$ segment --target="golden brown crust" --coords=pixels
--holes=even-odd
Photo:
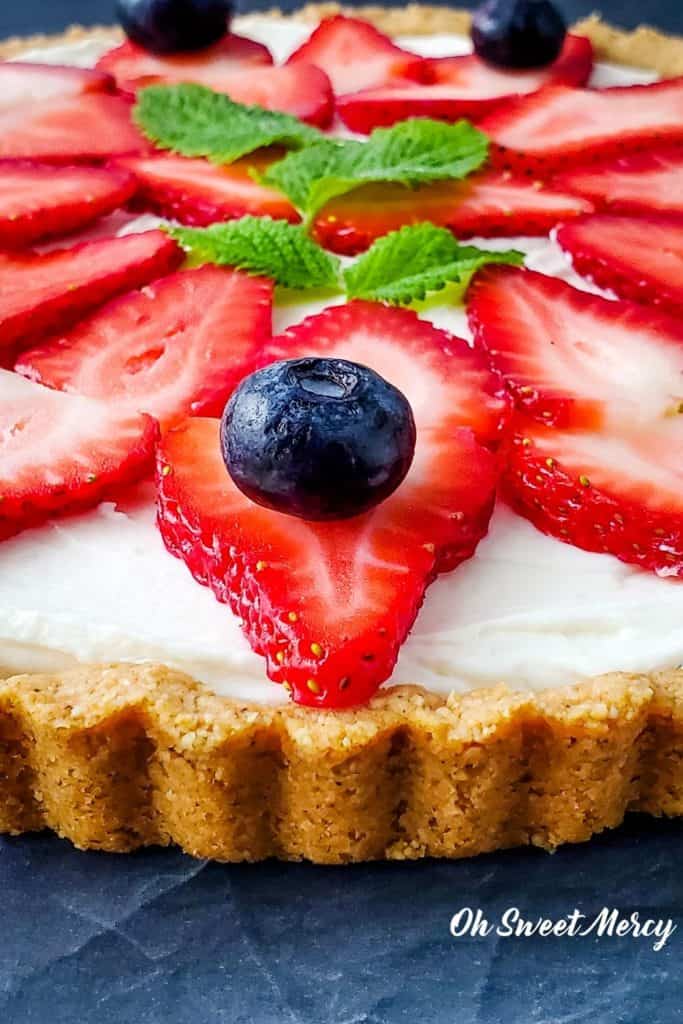
[[[15,57],[30,50],[54,46],[67,45],[93,40],[111,41],[113,45],[122,39],[122,31],[114,26],[101,26],[87,27],[74,25],[62,33],[53,35],[39,34],[28,36],[15,36],[0,42],[0,60]]]
[[[585,840],[602,829],[618,824],[628,808],[668,814],[683,813],[683,670],[645,678],[615,673],[574,687],[537,694],[512,692],[503,687],[445,699],[411,686],[382,691],[368,706],[354,711],[318,712],[306,708],[249,706],[215,696],[188,678],[162,667],[121,665],[48,676],[18,676],[0,683],[0,832],[16,833],[48,826],[83,848],[127,851],[143,845],[177,843],[192,855],[230,861],[275,857],[337,863],[379,858],[460,857],[528,842],[551,849],[564,842]]]
[[[683,37],[665,34],[645,24],[632,31],[622,30],[603,22],[598,14],[594,14],[573,25],[573,30],[590,38],[600,59],[630,66],[652,69],[665,76],[683,75]],[[366,6],[346,9],[348,13],[363,17],[391,35],[421,35],[445,32],[463,34],[469,30],[470,13],[462,9],[415,4],[410,4],[402,7]],[[29,49],[75,42],[85,39],[100,38],[115,43],[122,37],[118,28],[100,26],[91,28],[73,26],[64,33],[52,36],[15,37],[0,43],[0,58],[13,57]],[[312,21],[345,9],[337,3],[308,4],[292,15],[284,15],[276,8],[267,13],[274,17]]]
[[[160,666],[88,667],[56,676],[19,676],[0,682],[0,833],[17,833],[49,827],[84,848],[124,852],[144,845],[176,843],[193,855],[228,861],[257,860],[270,856],[335,863],[381,858],[459,857],[530,842],[551,850],[562,843],[581,841],[620,822],[629,808],[669,815],[683,814],[683,670],[646,676],[610,675],[574,687],[535,694],[495,689],[444,699],[413,686],[382,691],[366,708],[327,713],[291,706],[272,708],[242,704],[215,696],[193,680]],[[643,27],[630,34],[609,27],[593,16],[576,27],[591,38],[601,58],[654,69],[662,74],[683,74],[683,41]],[[458,10],[412,5],[398,9],[374,7],[353,9],[393,35],[468,31],[469,14]],[[0,58],[33,48],[95,38],[116,42],[121,36],[116,28],[73,29],[61,36],[16,39],[0,44]],[[297,16],[311,21],[340,9],[336,4],[306,6]]]

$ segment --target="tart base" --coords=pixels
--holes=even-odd
[[[60,675],[25,675],[0,681],[0,833],[16,834],[49,827],[81,848],[125,852],[142,846],[178,844],[191,855],[225,861],[257,861],[268,857],[336,864],[382,858],[461,857],[528,843],[552,850],[562,843],[583,841],[605,828],[618,825],[628,809],[671,815],[683,814],[683,670],[644,676],[610,674],[573,687],[532,693],[499,688],[442,698],[413,685],[383,690],[365,707],[352,711],[322,712],[290,705],[280,709],[248,705],[215,696],[202,685],[163,666],[91,666]],[[683,38],[667,36],[647,27],[624,33],[591,16],[574,27],[591,38],[600,59],[653,69],[664,75],[683,74]],[[350,10],[394,35],[468,31],[469,13],[448,8],[411,5],[402,8],[360,7]],[[17,38],[0,43],[0,58],[12,57],[33,48],[99,38],[115,43],[121,34],[116,28],[73,28],[63,35]],[[314,20],[341,9],[335,4],[310,5],[291,17]]]
[[[159,666],[118,665],[49,676],[18,676],[0,683],[0,832],[15,834],[49,827],[81,848],[125,852],[143,846],[177,844],[192,856],[227,861],[255,861],[270,857],[333,864],[384,858],[463,857],[528,843],[550,850],[565,842],[579,842],[620,823],[627,809],[672,815],[683,813],[683,670],[649,676],[611,674],[577,686],[531,694],[499,688],[443,699],[412,685],[384,690],[367,706],[354,711],[320,712],[291,705],[281,708],[250,706],[215,696],[189,678]]]

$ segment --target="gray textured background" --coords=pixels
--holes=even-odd
[[[0,1023],[5,1024],[410,1024],[674,1024],[683,1024],[683,989],[680,966],[683,949],[683,822],[658,822],[632,817],[625,827],[582,846],[564,848],[552,857],[534,850],[513,851],[467,861],[364,865],[340,869],[275,864],[227,867],[193,861],[174,851],[148,851],[128,857],[80,853],[50,835],[0,841]],[[527,918],[566,916],[575,906],[590,916],[606,905],[647,917],[672,917],[680,928],[664,951],[653,953],[649,941],[629,939],[450,939],[449,917],[464,904],[481,908],[489,918],[516,904]],[[56,30],[71,22],[92,23],[110,20],[112,4],[103,0],[0,0],[0,34]],[[609,19],[629,26],[644,20],[683,32],[682,0],[612,0],[601,5]],[[595,3],[565,0],[568,16],[588,13]]]

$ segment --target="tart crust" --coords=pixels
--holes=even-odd
[[[334,864],[383,858],[462,857],[528,843],[552,850],[562,843],[583,841],[605,828],[618,825],[628,809],[668,815],[683,815],[683,669],[647,675],[608,674],[569,688],[519,692],[504,686],[443,698],[414,685],[383,689],[367,706],[351,711],[318,711],[293,705],[273,708],[218,697],[195,681],[164,666],[88,666],[64,674],[15,676],[0,682],[0,833],[18,834],[49,827],[81,848],[125,852],[143,846],[176,844],[194,856],[225,861],[254,861],[269,857]],[[592,16],[575,27],[592,39],[600,58],[653,69],[664,75],[683,74],[683,40],[646,27],[623,33]],[[468,31],[468,12],[411,4],[403,8],[360,7],[352,10],[394,35]],[[115,42],[121,35],[115,28],[73,28],[63,35],[25,37],[0,43],[0,57],[15,56],[28,49],[97,37]],[[295,17],[313,20],[341,9],[335,3],[304,7]]]
[[[257,860],[270,857],[340,863],[381,858],[462,857],[530,842],[550,850],[564,842],[577,842],[620,822],[630,808],[671,815],[683,813],[683,670],[645,677],[613,673],[570,688],[520,693],[501,687],[444,699],[412,685],[387,689],[358,710],[325,712],[290,705],[276,709],[219,698],[189,678],[161,666],[84,667],[63,675],[19,676],[0,683],[0,832],[18,833],[49,827],[82,848],[124,852],[143,845],[175,843],[194,856],[228,861]]]

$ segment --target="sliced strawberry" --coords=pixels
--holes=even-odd
[[[419,78],[422,68],[427,62],[417,54],[404,50],[369,23],[360,19],[339,14],[323,19],[310,36],[289,58],[288,64],[304,62],[315,65],[327,74],[337,95],[379,86],[409,78]]]
[[[495,172],[486,171],[461,181],[443,181],[411,189],[398,184],[367,185],[330,203],[319,214],[315,223],[315,234],[321,244],[336,252],[353,255],[364,250],[377,238],[404,225],[429,221],[449,228],[457,237],[545,235],[558,223],[591,211],[588,201],[545,187],[542,183]]]
[[[492,450],[499,438],[505,406],[499,382],[465,343],[432,327],[407,311],[357,301],[325,310],[274,339],[264,352],[264,361],[308,355],[331,356],[359,361],[374,368],[403,390],[411,403],[417,426],[416,458],[404,482],[391,497],[367,514],[344,522],[312,524],[257,506],[236,489],[221,460],[217,420],[195,419],[163,436],[158,460],[159,526],[168,549],[184,560],[197,579],[211,586],[218,599],[231,604],[255,650],[266,657],[268,676],[291,687],[296,702],[321,706],[351,705],[366,700],[388,676],[423,599],[425,588],[438,572],[449,570],[471,555],[487,529],[496,487],[497,458]]]
[[[123,169],[109,169],[86,167],[55,168],[8,161],[0,164],[0,247],[10,248],[25,247],[37,241],[71,232],[87,226],[103,215],[111,212],[126,203],[137,189],[134,176]]]
[[[308,64],[286,67],[273,67],[270,53],[259,44],[233,36],[228,36],[217,46],[195,54],[167,57],[154,56],[129,42],[103,56],[97,67],[114,75],[120,88],[130,94],[150,84],[165,83],[195,82],[227,94],[235,101],[290,113],[313,124],[327,126],[331,120],[334,103],[329,79],[321,70]]]
[[[229,395],[242,378],[253,369],[255,357],[271,334],[272,284],[268,279],[247,276],[241,272],[208,266],[163,278],[140,290],[113,300],[67,334],[24,353],[14,369],[29,378],[53,388],[114,401],[117,408],[147,411],[166,428],[191,415],[221,415]]]
[[[297,222],[299,218],[296,211],[282,193],[256,182],[251,172],[263,172],[275,157],[273,152],[263,151],[243,158],[228,166],[218,166],[203,159],[190,159],[174,155],[163,155],[127,159],[120,162],[137,176],[139,189],[135,205],[186,224],[203,226],[219,221],[234,219],[247,214]]]
[[[168,236],[158,230],[116,238],[109,238],[39,255],[30,252],[26,254],[0,254],[0,352],[10,350],[18,342],[36,339],[47,330],[54,331],[75,320],[84,313],[117,294],[146,283],[178,266],[184,257],[181,250]]]
[[[6,61],[1,61],[0,66],[0,114],[15,110],[18,106],[79,95],[84,93],[110,91],[114,88],[114,82],[110,75],[100,71],[64,66]]]
[[[637,217],[600,214],[583,218],[558,230],[557,238],[563,249],[570,254],[574,267],[578,273],[591,279],[600,287],[611,289],[621,297],[656,305],[679,314],[683,312],[683,217],[659,214]]]
[[[623,561],[666,576],[683,577],[683,415],[617,432],[568,431],[546,428],[530,421],[515,423],[504,476],[505,490],[514,507],[543,531],[585,550],[612,554]]]
[[[505,104],[482,120],[479,126],[493,141],[492,159],[499,166],[536,172],[546,169],[562,169],[568,165],[673,143],[683,142],[683,77],[650,84],[594,90],[580,90],[562,86],[549,86],[536,93]]]
[[[683,214],[683,150],[672,148],[659,151],[634,153],[608,162],[569,169],[555,177],[553,186],[588,198],[597,208],[616,213],[638,214],[655,212]]]
[[[550,84],[581,86],[586,83],[592,70],[592,49],[589,39],[568,34],[561,55],[551,67],[532,71],[504,71],[492,67],[473,54],[425,61],[421,70],[421,83],[393,84],[383,88],[366,88],[338,98],[338,112],[347,126],[356,131],[366,133],[378,126],[387,126],[409,117],[421,116],[453,121],[463,117],[477,119],[499,107],[506,109],[509,102],[517,97],[532,93]],[[352,79],[352,69],[348,73]]]
[[[329,80],[323,71],[314,66],[301,63],[296,65],[247,69],[225,77],[219,90],[228,94],[234,101],[249,105],[257,105],[267,109],[289,113],[308,123],[324,128],[329,126],[334,112],[334,96]]]
[[[670,317],[629,302],[615,302],[578,289],[557,278],[518,268],[493,267],[476,275],[468,295],[468,318],[477,344],[486,349],[495,368],[503,375],[519,409],[541,422],[562,427],[586,427],[602,429],[607,423],[647,419],[670,413],[683,391],[680,378],[683,367],[683,328]]]
[[[99,160],[114,156],[138,154],[149,150],[149,146],[131,122],[130,103],[121,97],[101,93],[89,93],[14,108],[0,113],[0,159],[19,159],[65,164]]]
[[[151,467],[158,428],[154,420],[146,415],[119,409],[116,405],[78,396],[64,395],[28,381],[16,374],[0,370],[0,540],[50,516],[93,505],[119,488],[143,476]]]
[[[199,82],[219,90],[223,76],[251,68],[272,65],[272,56],[265,46],[252,40],[229,33],[214,46],[195,52],[169,56],[156,55],[130,40],[104,54],[97,63],[97,69],[114,77],[120,90],[133,94],[140,88],[159,82]]]
[[[576,289],[558,279],[514,268],[495,268],[478,275],[471,289],[468,310],[476,343],[486,348],[493,366],[504,376],[519,410],[513,427],[505,477],[507,490],[515,507],[545,532],[589,550],[609,552],[624,560],[664,574],[683,574],[683,327],[677,320],[630,302],[615,302]]]

